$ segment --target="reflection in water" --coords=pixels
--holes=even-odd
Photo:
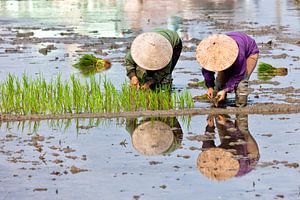
[[[260,157],[257,143],[251,135],[248,128],[248,115],[236,115],[236,118],[234,122],[228,115],[218,115],[216,116],[208,116],[205,134],[207,140],[203,141],[203,150],[199,155],[197,161],[197,166],[201,173],[210,179],[220,181],[229,179],[233,177],[243,176],[251,171],[257,163]],[[217,128],[220,141],[220,145],[215,145],[215,123]]]
[[[10,1],[0,1],[0,16],[20,18],[30,18],[42,20],[44,25],[57,26],[66,25],[75,26],[78,32],[82,34],[96,33],[96,35],[105,36],[123,36],[123,32],[131,29],[135,31],[139,30],[146,31],[153,29],[155,27],[162,27],[174,30],[178,30],[181,17],[190,19],[208,12],[215,13],[220,10],[228,10],[232,13],[234,13],[236,0],[204,0],[200,1],[196,0],[182,0],[178,1],[166,0],[162,1],[152,0],[116,0],[112,1],[102,0],[70,0],[66,3],[61,0],[48,0],[50,1],[35,0],[21,1],[14,0]],[[30,24],[34,26],[39,24]],[[35,19],[35,23],[39,22]]]
[[[133,147],[140,153],[143,155],[150,156],[159,155],[164,154],[162,155],[168,154],[174,151],[180,147],[182,139],[183,134],[179,121],[174,117],[170,117],[166,118],[149,118],[143,119],[139,121],[137,118],[133,119],[126,119],[126,130],[130,133]]]
[[[55,120],[27,121],[5,122],[0,122],[0,129],[2,129],[8,131],[14,129],[17,131],[33,133],[37,133],[41,131],[41,127],[46,126],[47,128],[48,129],[57,130],[61,132],[65,132],[69,130],[71,128],[72,124],[74,124],[76,128],[76,133],[78,134],[83,130],[87,130],[91,128],[97,127],[101,125],[111,125],[111,121],[107,119],[95,118],[91,118],[89,119],[59,119]]]
[[[62,0],[27,0],[25,1],[12,0],[8,1],[0,1],[0,16],[6,18],[12,17],[19,19],[24,23],[28,22],[29,26],[48,26],[63,27],[68,26],[75,27],[79,33],[104,37],[109,36],[123,37],[125,32],[138,31],[148,31],[156,27],[168,28],[176,31],[182,23],[180,19],[195,19],[209,16],[223,20],[239,23],[251,19],[251,21],[266,25],[275,24],[279,26],[283,25],[292,24],[295,30],[299,30],[299,16],[296,21],[291,18],[292,13],[287,13],[291,9],[297,10],[297,1],[263,0],[251,0],[180,0],[176,1],[168,0],[102,0],[68,0],[68,3]],[[196,35],[190,37],[197,37],[202,30],[203,24],[195,27],[191,26],[188,31]],[[23,19],[35,19],[32,21],[28,21]],[[264,11],[268,6],[268,12]],[[261,18],[262,14],[265,17]]]

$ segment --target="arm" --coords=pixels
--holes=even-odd
[[[136,87],[139,88],[139,81],[136,74],[136,69],[137,65],[136,64],[132,58],[131,54],[132,53],[128,52],[125,57],[125,67],[126,65],[127,76],[128,76],[130,80],[130,84],[132,87]]]
[[[127,75],[129,78],[130,79],[134,76],[136,76],[136,69],[137,65],[136,64],[132,58],[131,54],[132,53],[128,52],[125,57],[125,63],[127,74]]]
[[[227,70],[230,70],[228,74],[230,74],[231,75],[228,80],[226,84],[225,83],[225,87],[224,91],[227,92],[233,92],[237,87],[240,82],[241,81],[245,78],[246,74],[246,70],[247,66],[246,62],[246,58],[242,56],[243,57],[238,58],[238,60]]]
[[[206,94],[208,99],[210,99],[214,98],[214,89],[215,83],[214,83],[215,81],[214,72],[209,71],[203,68],[202,69],[202,73],[204,77],[205,81],[205,85],[206,85],[208,89]]]
[[[207,119],[207,125],[205,130],[205,134],[204,135],[208,138],[204,140],[202,144],[202,148],[211,148],[216,147],[214,140],[216,138],[214,137],[215,133],[214,118],[214,117],[210,115],[209,115]]]
[[[205,86],[206,84],[207,88],[214,88],[215,84],[214,82],[215,80],[214,74],[216,73],[207,70],[203,68],[202,69],[202,73],[204,77],[205,81]]]

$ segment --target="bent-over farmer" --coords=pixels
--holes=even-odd
[[[166,85],[171,87],[172,81],[172,72],[179,58],[182,48],[182,42],[180,38],[176,32],[166,29],[155,29],[151,32],[146,32],[139,35],[135,38],[131,46],[130,51],[126,54],[125,61],[126,68],[127,72],[127,76],[129,77],[131,86],[143,89],[153,89],[159,86]]]
[[[197,60],[202,67],[202,73],[204,77],[207,88],[207,95],[209,99],[214,99],[214,93],[217,93],[218,101],[224,101],[227,93],[235,91],[235,102],[236,106],[241,107],[246,106],[249,92],[248,83],[249,78],[256,66],[259,54],[259,50],[255,41],[255,40],[246,34],[241,32],[232,32],[225,34],[214,34],[202,40],[197,47],[196,54]],[[217,73],[216,82],[214,76],[216,71]]]

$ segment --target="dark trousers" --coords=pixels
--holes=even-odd
[[[182,42],[180,39],[180,41],[173,49],[173,53],[171,61],[172,61],[171,70],[171,72],[174,70],[175,66],[176,65],[181,53],[182,49]]]

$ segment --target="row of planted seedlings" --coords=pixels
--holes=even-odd
[[[127,82],[123,83],[120,91],[105,77],[100,76],[96,77],[92,76],[91,78],[84,81],[72,74],[69,80],[62,81],[61,75],[56,76],[55,78],[48,81],[41,75],[35,78],[31,78],[25,74],[20,78],[13,75],[9,74],[5,81],[0,82],[0,90],[1,94],[0,111],[1,113],[21,115],[34,114],[52,114],[75,113],[97,113],[145,110],[160,110],[194,108],[194,102],[190,93],[186,90],[180,93],[174,91],[172,92],[165,88],[144,91],[131,88]]]

